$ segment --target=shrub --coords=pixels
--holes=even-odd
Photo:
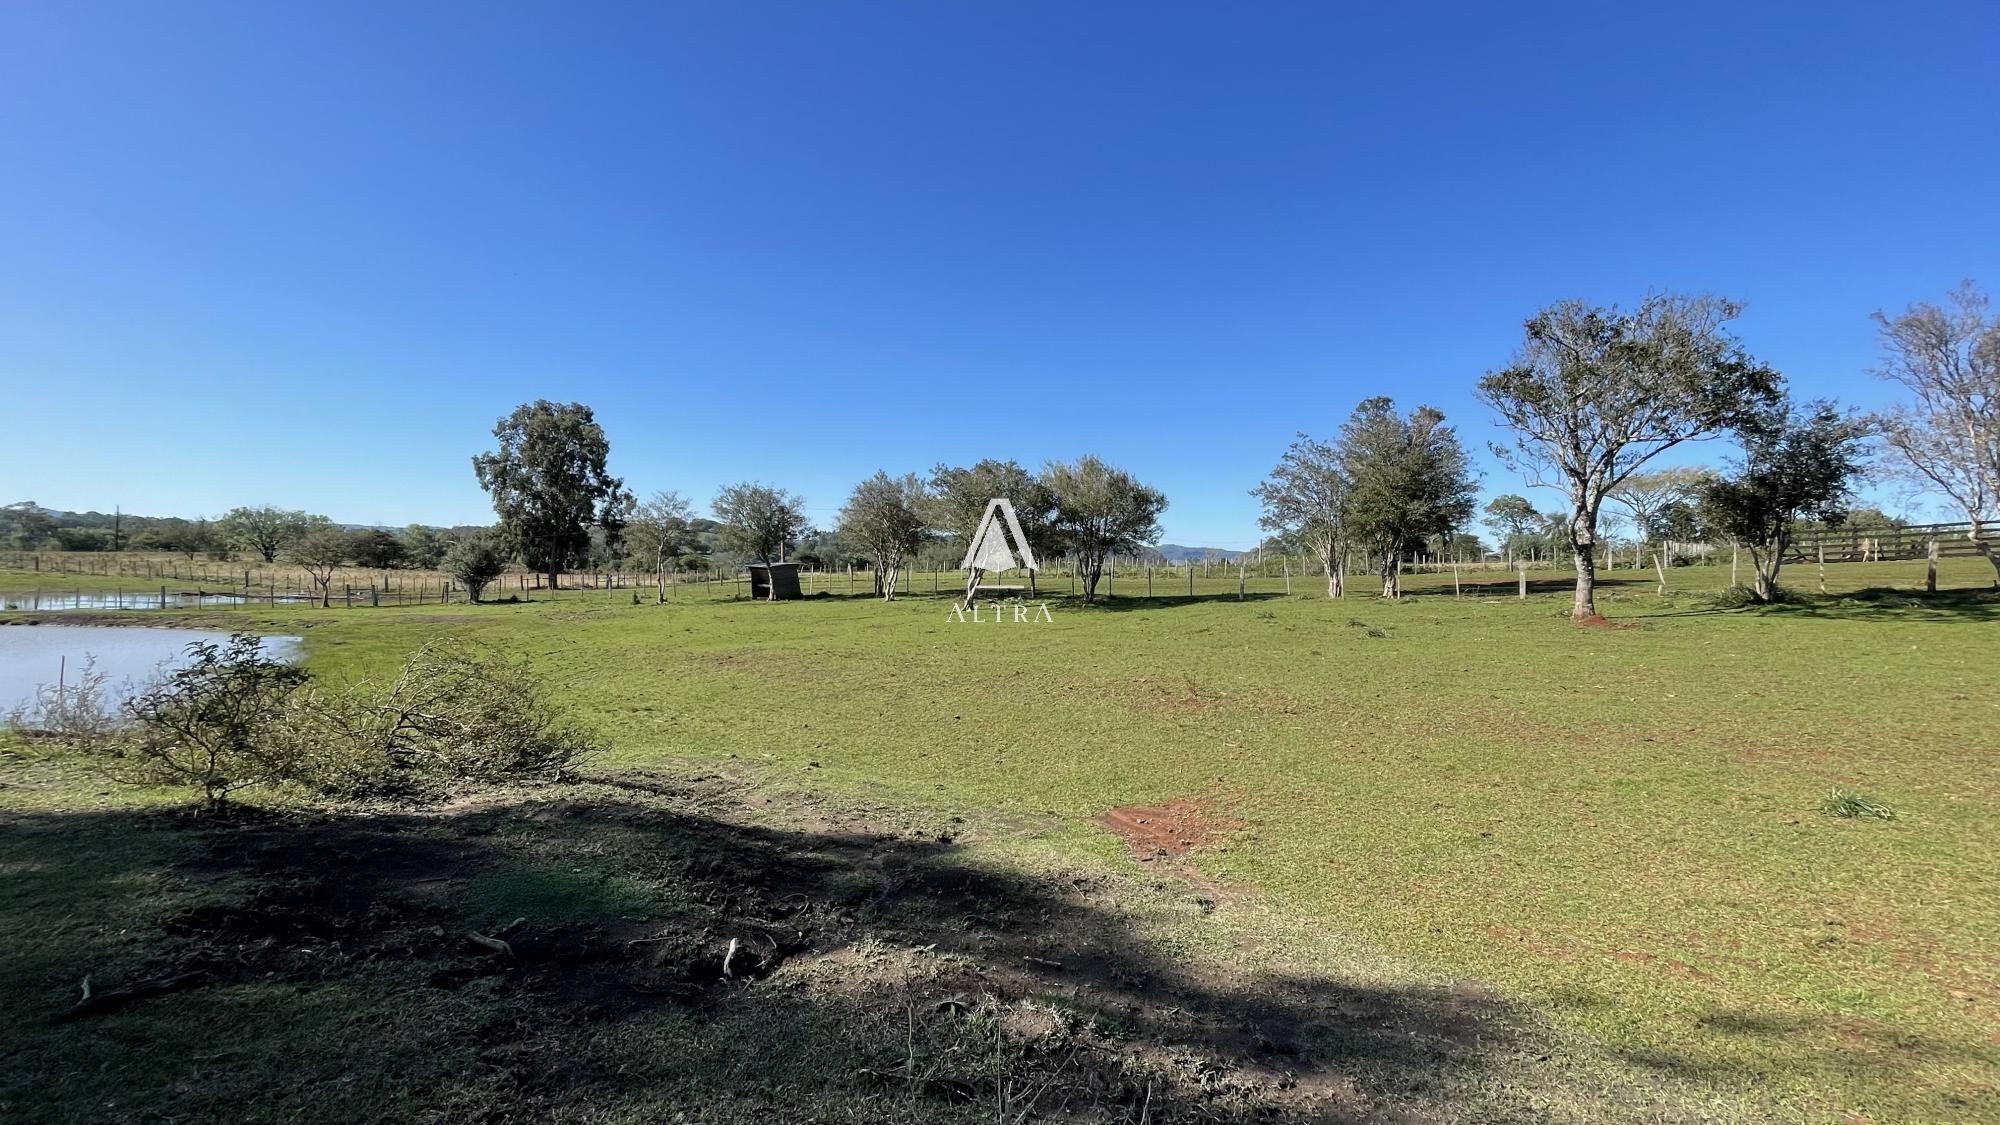
[[[96,670],[94,658],[86,654],[79,675],[72,684],[40,686],[33,697],[0,717],[0,726],[24,735],[45,738],[84,753],[100,753],[118,742],[130,731],[106,686],[106,675]]]
[[[441,566],[444,571],[463,586],[474,603],[479,602],[485,588],[503,573],[508,561],[507,555],[489,534],[470,534],[455,541],[445,554]]]
[[[427,644],[412,656],[393,685],[384,691],[366,683],[341,692],[308,692],[295,712],[294,728],[301,747],[302,778],[324,792],[347,796],[415,796],[438,792],[456,783],[524,779],[553,780],[600,745],[596,739],[543,701],[537,680],[518,663],[476,653],[459,642],[446,640]]]
[[[258,636],[238,632],[222,643],[198,641],[186,646],[188,661],[126,702],[124,710],[136,727],[132,739],[115,747],[113,757],[134,760],[150,780],[198,786],[207,812],[219,811],[230,793],[249,786],[274,786],[294,776],[297,750],[285,727],[294,692],[307,679],[303,670],[264,654]]]
[[[1836,787],[1828,791],[1821,801],[1821,810],[1831,815],[1844,818],[1870,818],[1888,821],[1896,819],[1895,813],[1889,806],[1848,789]]]

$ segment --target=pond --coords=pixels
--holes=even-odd
[[[0,610],[54,611],[79,610],[188,608],[212,606],[229,606],[245,604],[245,597],[237,594],[157,591],[149,592],[79,592],[46,592],[0,593]],[[266,596],[262,595],[247,600],[260,603],[285,604],[309,603],[317,599],[303,594],[274,594]]]
[[[184,658],[186,645],[198,641],[226,642],[227,632],[200,629],[63,625],[0,625],[0,712],[32,699],[40,686],[75,682],[87,656],[95,659],[95,669],[105,675],[105,687],[119,699]],[[291,661],[300,655],[300,638],[293,636],[262,637],[264,652]]]

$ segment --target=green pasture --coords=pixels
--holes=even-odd
[[[1661,597],[1650,572],[1613,571],[1599,603],[1616,628],[1572,626],[1564,574],[1540,571],[1525,601],[1508,573],[1441,573],[1410,576],[1404,601],[1322,597],[1322,579],[1253,576],[1241,601],[1234,575],[1174,585],[1121,574],[1106,605],[1081,606],[1060,576],[1043,581],[1051,620],[954,620],[920,575],[914,595],[889,604],[843,593],[767,605],[692,586],[656,606],[651,588],[571,591],[514,604],[326,610],[291,606],[94,616],[137,624],[164,619],[302,633],[314,672],[333,678],[383,676],[425,638],[455,632],[527,658],[566,703],[612,740],[606,768],[715,767],[755,778],[773,794],[815,795],[964,820],[962,843],[998,863],[1132,863],[1099,819],[1110,808],[1198,798],[1223,832],[1191,861],[1236,906],[1203,923],[1342,972],[1342,957],[1384,957],[1483,982],[1622,1065],[1785,1121],[2000,1121],[2000,735],[2000,600],[1979,591],[1991,572],[1980,559],[1949,559],[1938,596],[1922,595],[1923,563],[1841,564],[1787,570],[1801,604],[1738,611],[1716,607],[1728,566],[1675,569]],[[1830,788],[1847,787],[1890,806],[1894,820],[1834,818],[1819,809]],[[28,579],[0,571],[0,592]]]

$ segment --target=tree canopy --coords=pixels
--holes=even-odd
[[[1082,578],[1084,603],[1092,603],[1107,559],[1115,553],[1135,553],[1160,541],[1158,518],[1168,505],[1164,494],[1093,456],[1086,455],[1071,463],[1052,462],[1045,468],[1041,479],[1055,501],[1051,527],[1058,545],[1074,554]]]
[[[1753,594],[1757,601],[1770,602],[1777,594],[1779,573],[1795,527],[1801,520],[1839,524],[1851,498],[1851,486],[1860,469],[1869,431],[1865,422],[1843,413],[1830,402],[1820,401],[1799,410],[1775,412],[1742,430],[1743,457],[1731,475],[1707,479],[1701,486],[1699,505],[1705,523],[1716,533],[1742,542],[1750,551],[1755,572]]]
[[[586,560],[592,545],[591,528],[598,525],[615,538],[628,515],[633,500],[620,479],[608,472],[609,442],[588,406],[539,400],[523,405],[497,423],[493,432],[499,448],[472,458],[478,481],[491,496],[503,542],[529,567],[546,575],[552,587],[558,585],[562,571]]]
[[[766,564],[784,560],[786,549],[805,532],[807,525],[801,498],[780,489],[753,482],[725,486],[711,506],[721,524],[720,537],[725,548]],[[775,599],[777,586],[773,582],[770,595]]]
[[[1949,308],[1920,302],[1892,319],[1876,312],[1884,354],[1875,374],[1907,387],[1914,399],[1887,410],[1877,420],[1885,445],[1901,473],[1926,490],[1946,495],[1966,516],[1972,541],[1995,569],[1994,587],[2000,588],[2000,562],[1984,532],[2000,519],[2000,317],[1990,315],[1988,298],[1968,280],[1949,294]]]
[[[1512,364],[1482,377],[1476,393],[1516,432],[1513,445],[1491,447],[1509,467],[1565,490],[1571,506],[1566,530],[1577,575],[1572,615],[1579,618],[1595,617],[1594,583],[1598,520],[1604,498],[1655,457],[1676,445],[1739,425],[1777,404],[1783,380],[1747,354],[1726,326],[1741,313],[1738,303],[1714,297],[1652,294],[1630,312],[1570,300],[1550,306],[1525,322],[1525,339]]]
[[[865,553],[874,564],[878,593],[886,600],[894,600],[899,577],[906,562],[931,534],[926,515],[930,498],[923,481],[912,473],[895,479],[882,470],[857,485],[839,514],[838,535]]]
[[[1322,563],[1328,579],[1328,597],[1344,595],[1344,570],[1348,540],[1347,518],[1353,490],[1338,447],[1300,433],[1264,482],[1251,492],[1264,506],[1259,525],[1289,541],[1296,541],[1312,551]]]
[[[1401,562],[1406,553],[1435,537],[1448,537],[1472,517],[1477,499],[1469,459],[1441,411],[1420,405],[1406,417],[1398,416],[1391,398],[1380,396],[1363,400],[1343,428],[1341,442],[1343,471],[1352,485],[1347,524],[1358,541],[1369,544],[1380,565],[1384,597],[1399,597]]]

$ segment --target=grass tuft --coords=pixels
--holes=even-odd
[[[1867,818],[1891,821],[1897,819],[1894,810],[1885,804],[1848,789],[1836,787],[1829,790],[1821,800],[1820,810],[1832,816],[1847,818]]]

